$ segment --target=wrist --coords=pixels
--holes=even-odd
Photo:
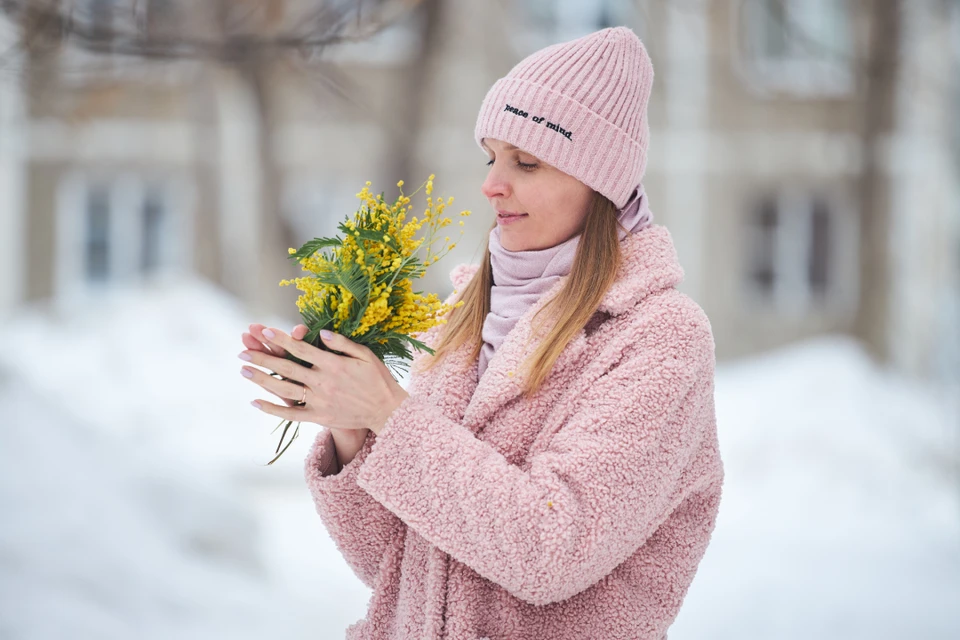
[[[388,421],[390,417],[409,395],[404,389],[398,387],[397,391],[388,405],[387,411],[377,423],[369,428],[377,435],[379,435],[383,427]]]
[[[333,428],[329,428],[333,436],[334,448],[334,459],[338,462],[337,473],[347,464],[352,461],[363,446],[366,438],[366,430],[350,430]]]

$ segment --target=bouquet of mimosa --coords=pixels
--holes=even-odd
[[[423,276],[427,268],[455,247],[447,235],[439,251],[434,250],[440,230],[452,224],[451,218],[441,216],[454,199],[432,198],[434,174],[425,183],[427,205],[422,218],[406,216],[412,208],[410,198],[402,192],[403,180],[397,183],[401,193],[393,203],[387,203],[382,192],[375,196],[369,191],[370,181],[356,195],[361,201],[360,208],[337,226],[345,237],[314,238],[298,249],[289,248],[289,258],[298,262],[309,275],[279,282],[281,286],[295,284],[302,293],[296,302],[308,331],[302,340],[322,350],[331,351],[319,338],[320,331],[326,329],[339,333],[368,348],[395,373],[406,371],[413,356],[411,348],[433,354],[433,350],[411,336],[446,322],[445,316],[450,310],[463,304],[446,305],[433,293],[412,290],[412,281]],[[293,421],[284,420],[274,430],[284,427],[271,465],[283,454],[300,432],[298,422],[291,439],[285,440]],[[313,365],[288,353],[285,357],[309,368]],[[421,238],[414,237],[425,225],[427,230]],[[471,211],[463,210],[458,216],[467,217]]]

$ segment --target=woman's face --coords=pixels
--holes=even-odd
[[[500,228],[500,243],[508,251],[540,250],[555,246],[570,239],[582,231],[593,192],[591,188],[569,175],[508,143],[490,138],[483,138],[482,143],[490,158],[490,169],[481,189],[493,208]],[[501,218],[500,212],[526,215],[512,218]]]

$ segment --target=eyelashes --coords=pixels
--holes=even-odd
[[[532,164],[524,163],[517,161],[515,165],[525,171],[530,171],[536,168],[537,166],[536,164]],[[490,167],[495,161],[492,159],[485,164]]]

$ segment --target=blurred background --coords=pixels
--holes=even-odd
[[[271,467],[277,421],[248,404],[269,394],[239,376],[240,335],[254,321],[288,330],[298,322],[295,289],[277,284],[298,275],[286,252],[314,236],[333,235],[366,180],[392,198],[402,178],[409,192],[435,172],[437,193],[474,212],[457,247],[420,284],[444,297],[453,290],[447,274],[458,263],[477,262],[494,213],[480,191],[488,160],[472,138],[478,108],[491,84],[534,50],[609,26],[628,25],[643,39],[657,71],[649,110],[652,138],[645,183],[656,221],[670,229],[687,277],[681,287],[709,314],[717,344],[716,414],[727,479],[717,529],[669,638],[958,638],[960,622],[960,0],[366,0],[0,0],[0,558],[0,638],[342,638],[345,627],[365,614],[370,591],[349,571],[316,515],[303,480],[303,459],[318,426],[304,424],[297,442]]]

